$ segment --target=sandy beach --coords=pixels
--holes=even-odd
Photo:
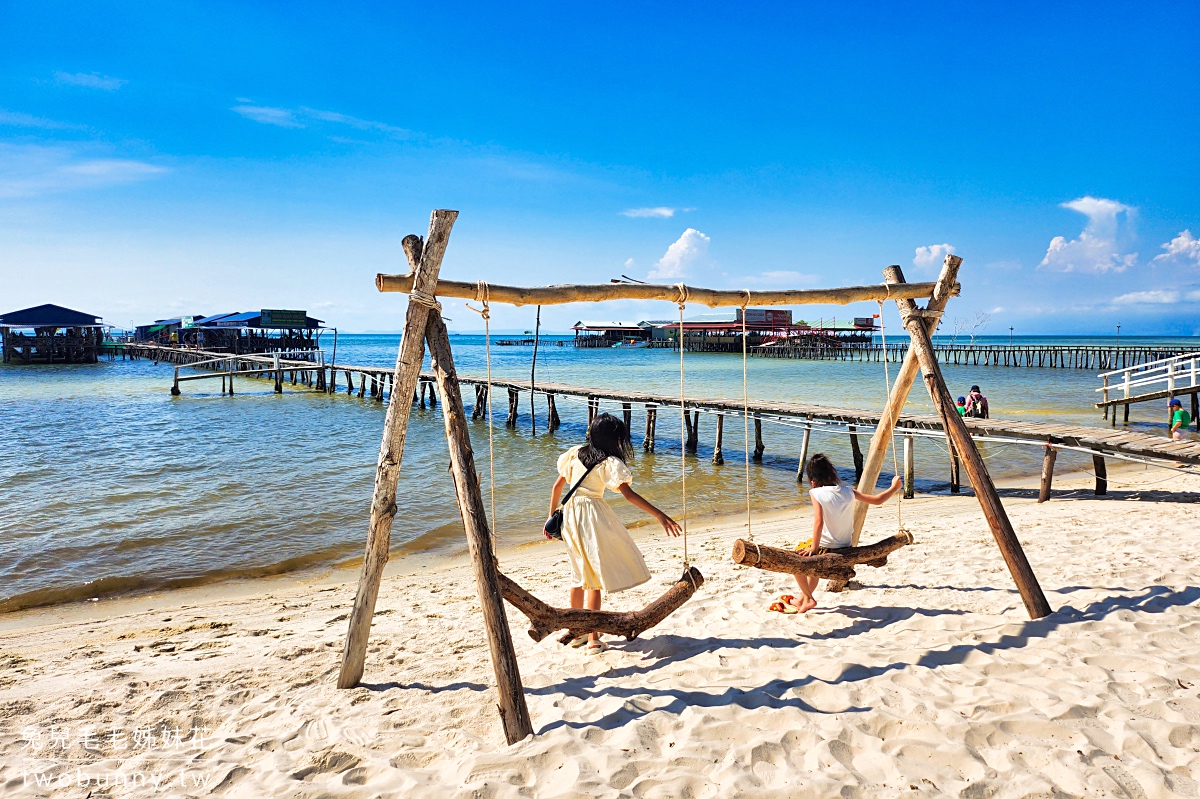
[[[0,782],[5,796],[565,797],[884,796],[1197,796],[1200,786],[1200,476],[1139,468],[1112,470],[1109,496],[1093,498],[1086,474],[1058,478],[1054,500],[1037,506],[1035,488],[1009,487],[1004,500],[1055,614],[1030,622],[972,496],[920,496],[903,507],[917,543],[894,554],[884,569],[861,568],[854,591],[818,594],[822,605],[804,617],[768,613],[764,607],[790,584],[787,577],[732,565],[727,554],[745,523],[693,521],[690,538],[693,560],[708,580],[696,597],[660,626],[597,657],[525,635],[525,617],[509,609],[535,731],[533,738],[505,747],[469,565],[396,563],[381,592],[363,686],[339,692],[334,683],[357,573],[342,572],[311,579],[275,579],[7,614],[0,622]],[[565,554],[557,545],[538,543],[501,553],[503,570],[543,598],[561,605],[569,577]],[[655,580],[611,599],[610,608],[636,608],[663,590],[681,571],[680,545],[658,538],[643,543]],[[757,540],[783,546],[810,529],[808,508],[755,521]],[[864,541],[895,532],[894,508],[873,512]]]

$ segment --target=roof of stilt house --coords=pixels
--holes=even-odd
[[[33,328],[102,327],[106,326],[101,323],[101,317],[74,310],[53,304],[44,304],[0,315],[0,326],[7,327]]]

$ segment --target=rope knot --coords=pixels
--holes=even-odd
[[[678,293],[676,302],[682,311],[689,297],[689,289],[684,283],[681,282],[674,285]]]
[[[414,302],[427,308],[440,312],[442,307],[433,294],[420,289],[414,288],[410,294],[410,302]]]

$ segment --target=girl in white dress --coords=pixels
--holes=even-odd
[[[669,536],[679,536],[681,529],[677,523],[631,488],[632,475],[625,461],[633,454],[629,433],[621,420],[608,413],[597,415],[589,427],[586,444],[569,449],[558,460],[558,477],[551,490],[551,514],[557,509],[564,489],[582,481],[563,509],[562,537],[570,556],[574,585],[570,591],[570,607],[599,610],[601,606],[601,590],[612,593],[641,585],[651,577],[636,543],[603,497],[606,489],[619,493],[630,502],[655,518]],[[588,654],[596,654],[604,649],[597,633],[587,637]],[[571,644],[578,646],[585,642],[581,637]]]

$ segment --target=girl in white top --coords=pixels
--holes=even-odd
[[[811,487],[809,493],[814,506],[814,518],[812,539],[808,547],[800,551],[801,555],[810,556],[851,546],[854,526],[854,500],[873,505],[882,505],[900,489],[902,482],[898,476],[894,478],[890,487],[879,494],[867,494],[841,484],[835,467],[826,455],[818,453],[809,458],[806,470]],[[792,598],[782,600],[787,604],[792,604],[801,614],[815,607],[818,602],[812,597],[820,578],[797,574],[795,578],[803,597],[797,602]]]
[[[633,454],[630,436],[623,422],[615,416],[605,413],[597,416],[589,426],[586,445],[574,447],[559,457],[557,465],[559,475],[551,491],[551,516],[558,505],[564,489],[582,481],[563,509],[562,537],[571,559],[574,584],[570,591],[571,608],[585,607],[597,610],[601,607],[601,591],[614,592],[634,587],[650,580],[650,573],[635,542],[603,497],[606,489],[619,493],[630,502],[655,518],[669,536],[679,536],[681,529],[677,523],[631,488],[632,475],[625,461]],[[587,640],[589,655],[604,650],[598,634],[591,633]],[[571,642],[576,646],[583,645],[584,638]]]

